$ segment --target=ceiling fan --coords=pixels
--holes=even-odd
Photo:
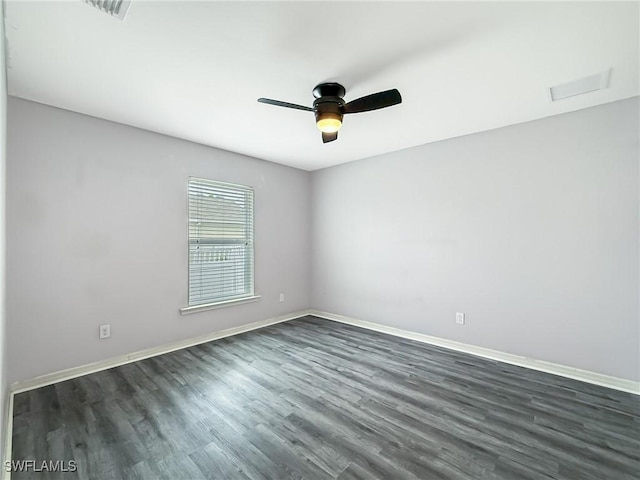
[[[343,115],[347,114],[365,112],[392,106],[403,102],[398,89],[387,90],[362,97],[347,103],[343,99],[346,92],[344,87],[337,83],[321,83],[313,89],[314,100],[313,108],[281,101],[265,98],[259,98],[257,102],[278,106],[314,112],[317,126],[322,133],[323,144],[336,140],[342,123]]]

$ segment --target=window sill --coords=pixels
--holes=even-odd
[[[180,309],[180,313],[183,315],[194,313],[237,305],[247,303],[255,302],[261,299],[261,295],[254,295],[254,296],[235,299],[217,302],[193,306],[184,307]]]

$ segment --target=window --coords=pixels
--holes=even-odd
[[[254,193],[252,188],[244,186],[191,177],[188,186],[189,287],[188,296],[189,307],[183,309],[183,313],[191,307],[208,305],[254,298],[254,265],[253,220]]]

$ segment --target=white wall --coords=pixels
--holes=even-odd
[[[312,286],[312,305],[315,309],[633,380],[640,380],[638,135],[638,97],[555,117],[435,143],[319,171],[312,173]],[[467,325],[455,325],[456,311],[467,313]]]
[[[16,381],[304,309],[309,307],[310,254],[309,249],[309,173],[11,97],[8,103],[7,206],[7,308],[9,348],[9,381]],[[187,260],[186,195],[187,179],[191,175],[253,186],[255,190],[256,292],[264,297],[258,302],[182,316],[177,309],[187,305]],[[98,340],[98,325],[111,323],[111,339]],[[279,292],[285,292],[285,303],[279,303]]]
[[[5,331],[6,326],[5,307],[5,183],[6,148],[6,111],[7,93],[5,59],[5,47],[3,2],[0,2],[0,459],[4,459],[5,436],[8,395],[7,364],[7,345]]]

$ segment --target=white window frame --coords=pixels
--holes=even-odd
[[[255,202],[254,189],[248,186],[189,176],[187,187],[187,214],[188,286],[188,306],[180,309],[182,314],[192,313],[255,301],[261,298],[255,294],[254,210]],[[199,225],[204,215],[208,215],[210,224],[218,224],[222,230],[221,237],[214,236],[209,238],[201,231],[196,234],[192,233],[194,222]],[[197,202],[198,197],[193,193],[199,189],[203,190],[210,189],[212,194],[218,193],[224,200],[220,208],[212,202]],[[241,210],[235,212],[231,209],[231,221],[225,213],[224,202],[237,197],[244,197]],[[224,230],[230,224],[240,225],[240,230],[244,229],[243,236],[238,237],[238,229],[230,230],[230,239],[223,238],[225,234]],[[238,255],[243,260],[234,262],[228,260],[228,254],[219,252],[231,252],[231,256]],[[211,282],[211,290],[203,292],[203,284],[207,281]],[[244,223],[237,223],[242,216],[246,217]],[[204,246],[208,247],[203,254],[200,250]],[[195,211],[196,208],[205,210]],[[232,273],[230,278],[229,269]],[[199,281],[194,280],[199,277]]]

